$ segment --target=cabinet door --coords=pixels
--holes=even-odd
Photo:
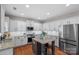
[[[0,52],[0,55],[13,55],[13,48],[8,49],[2,50]]]
[[[22,45],[22,43],[21,39],[15,39],[15,42],[16,46]]]
[[[21,38],[21,44],[24,45],[25,43],[25,38]]]
[[[21,45],[27,44],[27,38],[25,37],[21,38],[20,41]]]
[[[22,45],[27,44],[27,37],[25,38],[14,38],[13,41],[14,41],[16,46],[18,46]]]
[[[24,38],[24,43],[27,44],[27,37]]]
[[[15,20],[11,20],[10,18],[9,25],[9,31],[12,32],[17,32],[17,27],[18,29],[17,25],[17,21]]]
[[[4,24],[4,32],[9,31],[9,17],[5,17]]]

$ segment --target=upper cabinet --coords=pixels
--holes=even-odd
[[[49,23],[45,23],[44,25],[43,23],[43,30],[48,31],[50,31],[50,28],[53,28],[49,26],[51,25]]]
[[[38,23],[34,23],[34,31],[41,31],[42,29],[42,24]]]
[[[9,17],[5,17],[4,22],[4,32],[8,32],[9,30]]]
[[[19,21],[18,19],[17,24],[17,31],[22,32],[26,32],[26,21],[21,21],[23,20]]]
[[[17,24],[15,20],[10,19],[9,31],[12,32],[16,32],[17,30]]]
[[[34,21],[28,20],[23,20],[11,19],[11,17],[9,21],[10,27],[9,25],[10,32],[26,32],[27,31],[27,27],[33,27],[35,29],[32,31],[41,31],[42,29],[42,24]]]
[[[34,28],[34,31],[40,31],[42,28],[42,24],[34,21],[29,20],[31,21],[26,21],[26,27],[30,27],[30,26]]]

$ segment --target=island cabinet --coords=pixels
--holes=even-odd
[[[33,54],[38,55],[50,55],[48,54],[53,55],[55,54],[55,41],[51,39],[52,40],[48,39],[50,40],[45,39],[47,40],[37,39],[34,38],[32,42],[32,44]],[[52,45],[49,45],[49,41],[51,44]],[[49,50],[50,48],[50,52]]]

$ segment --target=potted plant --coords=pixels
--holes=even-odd
[[[46,32],[42,31],[41,36],[40,40],[41,39],[45,39],[45,36],[48,34]]]

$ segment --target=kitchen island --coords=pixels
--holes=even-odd
[[[47,54],[48,50],[47,50],[49,47],[50,45],[51,50],[51,54],[54,55],[55,49],[55,41],[56,37],[54,36],[55,37],[42,39],[38,38],[33,38],[33,45],[32,43],[33,47],[32,46],[33,50],[33,53],[37,55],[47,55],[48,53]]]

